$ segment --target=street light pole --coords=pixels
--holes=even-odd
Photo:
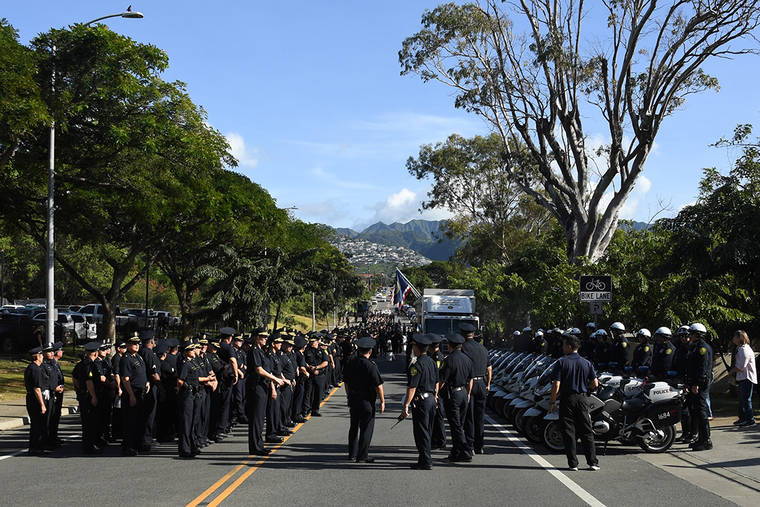
[[[49,161],[48,184],[47,215],[47,253],[46,306],[46,338],[45,343],[49,345],[54,343],[54,327],[57,316],[55,308],[54,287],[55,248],[54,223],[55,158],[55,122],[53,118],[50,125],[49,138]],[[113,17],[119,17],[135,19],[144,17],[142,13],[135,11],[131,11],[131,5],[126,11],[97,18],[85,23],[86,26],[101,20]],[[55,93],[55,46],[52,47],[53,68],[51,79],[51,94]]]

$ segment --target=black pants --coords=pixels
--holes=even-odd
[[[469,449],[482,450],[484,443],[484,422],[487,393],[485,387],[484,379],[473,380],[473,386],[465,420],[465,433]]]
[[[269,390],[266,386],[256,383],[252,390],[249,386],[246,398],[246,403],[248,423],[248,450],[249,454],[260,452],[264,450],[262,435],[267,405],[267,400],[269,397]]]
[[[281,400],[279,395],[280,391],[278,387],[276,390],[278,395],[276,399],[273,399],[271,395],[271,388],[268,388],[267,391],[269,395],[267,399],[266,422],[266,438],[274,436],[280,431],[280,402]]]
[[[177,398],[178,418],[178,451],[180,455],[187,455],[192,453],[198,449],[196,444],[193,432],[197,414],[197,397],[188,389],[184,388],[180,390]]]
[[[366,400],[357,400],[349,402],[350,424],[348,438],[348,453],[349,457],[361,460],[367,459],[374,428],[375,416],[375,407],[374,402]]]
[[[161,386],[159,394],[159,403],[157,413],[157,437],[160,442],[169,442],[173,440],[177,432],[178,422],[178,399],[176,389],[176,379],[174,379],[174,384],[166,383]]]
[[[227,432],[230,426],[230,411],[232,392],[232,386],[224,383],[226,382],[221,382],[218,387],[218,410],[216,426],[214,433],[218,434]]]
[[[586,459],[588,466],[599,465],[596,456],[594,438],[586,396],[582,394],[571,393],[562,395],[560,401],[559,417],[563,428],[563,439],[569,467],[578,467],[578,462],[576,451],[576,438],[580,439],[584,449]]]
[[[310,413],[312,404],[312,395],[314,382],[313,380],[314,376],[310,374],[310,377],[306,378],[303,385],[304,389],[303,398],[301,409],[301,415],[305,417]]]
[[[431,444],[432,427],[435,408],[435,397],[431,395],[424,399],[416,395],[412,412],[414,441],[418,451],[418,464],[432,467]]]
[[[286,425],[292,422],[292,417],[293,391],[293,387],[288,385],[283,385],[280,390],[280,429],[284,430]]]
[[[99,438],[100,422],[100,404],[104,400],[98,399],[98,407],[92,406],[90,395],[85,394],[79,397],[79,407],[82,429],[82,448],[85,450],[92,450]]]
[[[312,414],[319,413],[320,409],[320,405],[325,388],[327,379],[325,373],[318,375],[312,375],[311,412]]]
[[[209,393],[206,387],[202,386],[199,390],[196,401],[198,408],[198,417],[194,430],[196,442],[200,445],[204,445],[207,441],[207,431],[208,413],[207,409],[209,402]]]
[[[130,406],[130,399],[125,390],[123,393],[121,402],[122,408],[122,446],[124,449],[139,450],[144,436],[144,415],[145,411],[144,402],[145,387],[132,387],[136,402],[134,406]]]
[[[27,395],[26,402],[27,411],[30,419],[29,440],[29,450],[33,452],[43,450],[45,444],[44,439],[45,432],[44,430],[45,418],[41,411],[41,407],[35,395],[34,397]]]
[[[292,417],[297,418],[301,417],[304,413],[303,406],[304,404],[305,384],[309,381],[304,379],[302,375],[297,381],[294,392],[292,410]]]
[[[98,393],[98,405],[97,409],[98,415],[98,424],[97,439],[100,441],[104,441],[108,439],[112,436],[111,429],[112,425],[113,403],[114,405],[115,393],[109,389],[105,389],[100,393]]]
[[[48,419],[48,439],[49,443],[54,444],[58,441],[58,432],[62,410],[63,398],[63,393],[55,393],[55,399],[53,403],[51,403],[52,411]]]
[[[709,395],[709,385],[704,389],[700,388],[698,393],[694,394],[689,391],[686,400],[691,416],[691,434],[697,436],[697,442],[705,442],[710,440],[710,436],[709,411],[707,403],[707,398]]]
[[[439,400],[439,402],[435,407],[434,412],[434,416],[431,439],[431,444],[432,448],[440,448],[446,446],[446,436],[443,400]]]
[[[239,421],[245,423],[246,416],[245,407],[245,379],[240,379],[232,388],[231,411],[232,422]]]
[[[445,401],[445,408],[451,434],[452,446],[450,457],[454,458],[471,457],[471,452],[467,442],[464,430],[464,425],[468,407],[467,398],[467,390],[463,389],[455,392],[451,392],[449,396]]]
[[[151,385],[150,390],[144,395],[144,415],[142,445],[143,448],[148,448],[152,446],[154,432],[158,398],[158,390],[156,385]]]

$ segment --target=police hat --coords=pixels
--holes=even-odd
[[[126,341],[130,344],[140,344],[141,342],[140,338],[136,335],[131,337]]]
[[[274,337],[272,341],[274,343],[282,343],[285,341],[279,333],[275,335],[273,335]]]
[[[443,336],[439,334],[433,333],[428,333],[429,339],[430,337],[431,344],[440,344],[443,340]]]
[[[36,347],[29,350],[29,354],[31,355],[35,355],[43,353],[42,352],[42,347]]]
[[[234,328],[230,327],[222,327],[219,331],[220,334],[224,336],[231,336],[235,334],[236,334],[236,330]]]
[[[141,332],[140,336],[142,341],[145,342],[149,341],[155,337],[155,332],[151,329],[146,329]]]
[[[233,339],[235,341],[244,341],[244,339],[243,334],[238,333],[240,334],[234,334]]]
[[[473,333],[477,330],[473,324],[466,322],[464,322],[459,324],[459,331],[466,334],[467,333]]]
[[[54,343],[53,346],[54,351],[57,351],[62,349],[63,347],[63,342],[59,341],[58,341]]]
[[[373,349],[376,344],[376,340],[370,336],[366,336],[356,340],[356,346],[360,349]]]
[[[154,350],[155,354],[159,356],[164,354],[168,352],[168,345],[165,341],[164,343],[158,344],[156,346]]]
[[[117,343],[117,348],[126,348],[127,345],[126,342],[122,342],[124,341]]]
[[[220,347],[220,342],[218,341],[211,341],[210,343],[209,341],[209,346],[214,348],[219,349]]]
[[[197,345],[197,344],[190,342],[192,341],[188,341],[183,344],[182,350],[185,351],[191,350],[198,346]]]
[[[451,344],[457,345],[458,344],[463,344],[465,341],[464,337],[461,334],[457,333],[451,333],[446,335],[445,339]]]
[[[206,339],[204,334],[202,338],[198,340],[198,343],[202,345],[208,345],[209,342],[207,338]]]
[[[307,341],[305,337],[303,336],[296,336],[293,341],[296,348],[302,348],[307,345]]]
[[[101,345],[100,342],[92,341],[84,345],[84,349],[86,352],[90,352],[97,351]]]
[[[111,344],[109,343],[102,343],[99,348],[101,350],[108,350],[111,348]]]
[[[43,353],[48,352],[52,352],[54,351],[54,347],[53,344],[48,344],[43,347],[42,350]]]
[[[412,335],[412,341],[419,345],[430,345],[431,343],[430,337],[426,334],[416,333]]]
[[[175,338],[171,338],[167,340],[167,343],[170,349],[171,348],[179,347],[179,341]]]
[[[292,338],[288,338],[288,339],[283,340],[283,343],[287,345],[294,346],[295,346],[295,343],[293,339]]]

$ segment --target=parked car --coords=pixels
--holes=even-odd
[[[15,351],[26,351],[38,345],[37,340],[34,335],[34,331],[37,326],[29,317],[24,314],[5,314],[0,319],[0,351],[4,354],[9,354]]]
[[[97,327],[95,323],[87,317],[80,313],[72,312],[68,312],[74,323],[75,339],[74,343],[79,344],[98,339],[97,338]]]
[[[79,313],[87,317],[91,317],[95,323],[102,323],[103,319],[103,306],[100,304],[89,304],[80,308],[78,313]]]
[[[64,345],[66,344],[73,343],[76,338],[75,327],[75,323],[70,314],[62,312],[59,312],[54,325],[54,337],[56,341],[61,341]],[[34,324],[43,326],[46,325],[47,320],[47,312],[39,312],[31,319]]]

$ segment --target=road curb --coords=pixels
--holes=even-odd
[[[0,431],[6,431],[16,429],[30,424],[30,420],[28,416],[18,417],[10,417],[0,416]],[[62,408],[62,416],[69,415],[74,415],[79,413],[77,406],[67,406]]]

